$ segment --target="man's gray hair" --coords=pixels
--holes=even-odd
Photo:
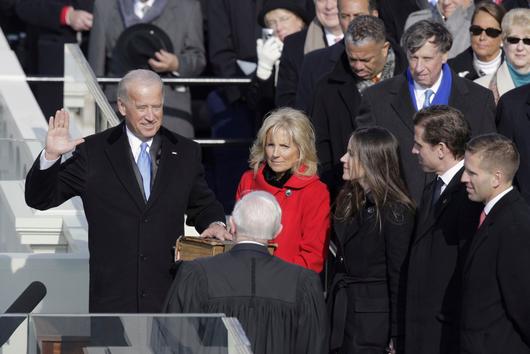
[[[372,41],[378,43],[386,41],[386,34],[384,22],[380,18],[367,15],[362,15],[354,18],[350,23],[346,32],[345,37],[346,42],[355,45],[361,44],[366,41]]]
[[[435,45],[441,53],[447,53],[450,49],[453,42],[453,38],[451,34],[443,24],[428,20],[422,20],[409,27],[402,36],[402,46],[405,50],[407,55],[413,54],[427,43],[428,41]]]
[[[153,71],[144,69],[137,69],[128,72],[120,81],[118,85],[117,94],[117,98],[123,101],[128,101],[129,98],[128,93],[131,83],[135,82],[141,84],[144,86],[158,85],[163,89],[163,83],[159,75]]]
[[[246,238],[263,241],[267,241],[275,237],[280,229],[281,225],[281,209],[277,201],[274,196],[267,192],[261,191],[253,191],[243,196],[235,205],[232,215],[232,220],[236,228],[236,236],[242,236]]]

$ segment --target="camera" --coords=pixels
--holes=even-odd
[[[264,42],[268,39],[273,36],[274,30],[270,28],[263,28],[262,31],[262,38]]]

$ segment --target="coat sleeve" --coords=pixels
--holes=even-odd
[[[314,86],[313,88],[314,81],[312,68],[315,60],[313,60],[314,56],[309,53],[304,57],[300,71],[299,80],[297,84],[294,106],[296,108],[307,112],[310,117],[312,114],[311,107],[312,109],[313,94]]]
[[[295,103],[298,80],[298,71],[297,64],[294,60],[292,50],[297,48],[293,46],[294,43],[287,38],[281,55],[278,76],[275,101],[276,107],[293,107]]]
[[[212,222],[219,221],[225,222],[225,214],[222,205],[217,201],[213,191],[209,188],[205,179],[204,170],[201,161],[201,156],[199,144],[195,144],[195,155],[192,160],[195,166],[194,170],[195,172],[194,181],[189,195],[187,211],[186,210],[187,217],[186,224],[195,226],[198,232],[204,231]],[[192,168],[190,165],[190,171]]]
[[[186,77],[198,76],[203,70],[206,64],[203,33],[203,21],[201,9],[199,1],[186,2],[191,6],[190,16],[186,18],[187,24],[186,26],[187,30],[184,44],[179,53],[174,53],[178,56],[180,65],[178,71],[181,76]]]
[[[355,118],[355,126],[358,128],[367,127],[372,126],[376,124],[375,120],[372,114],[372,104],[366,92],[365,92],[362,98],[360,107],[358,115]]]
[[[294,263],[305,267],[318,273],[322,271],[328,243],[330,226],[330,199],[328,190],[324,184],[319,182],[315,184],[316,187],[304,191],[305,195],[303,202],[302,218],[301,222],[302,234],[298,254],[294,259]]]
[[[167,295],[163,308],[163,312],[170,313],[200,313],[204,312],[201,306],[205,294],[205,289],[201,289],[205,280],[199,265],[192,261],[189,262],[185,261],[179,265],[178,271]]]
[[[304,270],[300,278],[298,293],[298,312],[299,314],[295,353],[316,354],[326,353],[328,348],[328,342],[329,328],[327,314],[323,296],[323,293],[318,275]]]
[[[61,11],[64,6],[68,6],[66,2],[41,0],[18,0],[15,6],[16,13],[21,20],[29,24],[47,29],[52,31],[59,32],[62,26],[60,23],[60,17]]]
[[[390,298],[390,311],[391,337],[404,336],[403,326],[404,322],[405,288],[405,263],[414,227],[414,216],[412,211],[404,208],[402,212],[398,213],[389,211],[385,217],[383,228],[385,247],[388,285]]]
[[[504,95],[499,100],[496,112],[496,116],[495,120],[497,125],[498,132],[509,138],[513,140],[515,135],[515,130],[514,123],[510,108],[511,105],[509,103],[507,104],[506,96]]]
[[[28,206],[40,210],[45,210],[59,205],[71,198],[83,194],[85,190],[87,173],[85,144],[80,144],[71,157],[63,163],[58,161],[52,166],[45,170],[40,170],[40,155],[36,160],[26,177],[25,188],[25,199]]]
[[[316,99],[314,100],[313,107],[311,110],[311,114],[310,118],[314,126],[316,143],[316,147],[319,163],[319,169],[321,172],[330,170],[333,165],[333,158],[330,132],[329,119],[325,105],[326,100],[322,93],[323,82],[317,86],[315,95]]]

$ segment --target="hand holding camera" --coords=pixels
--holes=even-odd
[[[274,65],[280,58],[283,47],[283,43],[278,37],[272,36],[265,40],[261,39],[257,39],[257,54],[258,60],[257,75],[259,79],[263,80],[267,80],[271,76]]]

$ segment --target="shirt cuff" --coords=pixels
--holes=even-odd
[[[47,160],[45,157],[45,150],[42,150],[41,154],[40,155],[40,159],[39,164],[40,170],[45,170],[49,168],[55,164],[60,158],[60,157],[54,160]]]
[[[69,25],[67,16],[68,12],[72,7],[70,6],[65,6],[61,9],[60,16],[60,24],[64,26],[65,26]]]

